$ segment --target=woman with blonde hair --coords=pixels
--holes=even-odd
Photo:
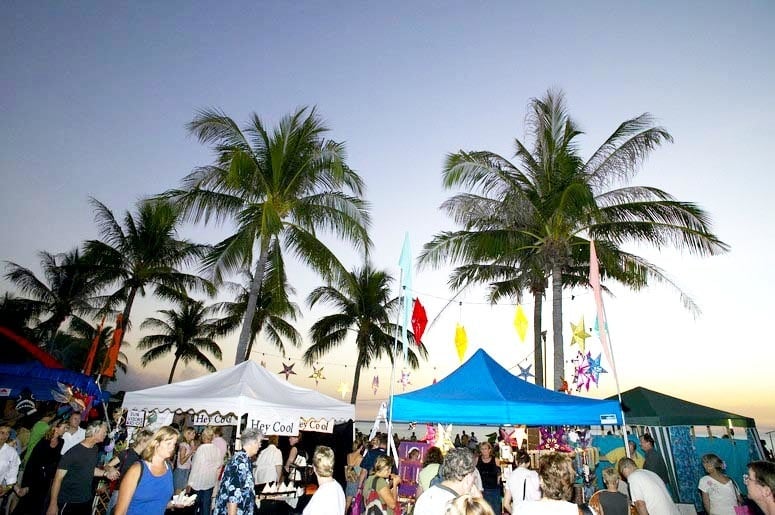
[[[579,515],[579,506],[569,501],[573,493],[573,484],[576,474],[569,456],[558,453],[549,453],[540,457],[538,472],[543,498],[537,501],[527,501],[519,505],[518,515]]]
[[[340,514],[346,513],[345,508],[345,495],[339,483],[332,477],[334,469],[334,453],[332,449],[326,446],[318,446],[315,450],[313,456],[313,469],[318,481],[319,487],[303,511],[303,515],[326,515],[335,513]]]
[[[213,442],[216,432],[210,427],[206,427],[201,434],[201,443],[193,455],[191,469],[188,480],[188,489],[197,495],[195,511],[196,515],[210,515],[210,509],[213,491],[223,462],[223,457],[218,447]]]
[[[363,438],[357,437],[352,445],[352,451],[347,455],[346,460],[345,470],[346,488],[345,492],[346,498],[346,510],[349,510],[353,499],[357,492],[358,488],[358,480],[361,470],[361,462],[363,458],[363,452],[365,445]]]
[[[484,498],[471,496],[470,494],[465,494],[454,499],[447,508],[446,515],[495,515],[495,513],[490,505]]]
[[[715,454],[707,454],[702,457],[702,464],[707,474],[700,479],[698,487],[701,493],[704,509],[708,515],[734,515],[736,506],[744,503],[735,481],[724,473],[724,465],[721,459]]]
[[[179,435],[177,430],[169,426],[165,426],[157,430],[144,449],[141,456],[142,460],[129,468],[121,482],[115,515],[163,515],[170,502],[174,492],[172,471],[168,462],[175,450]]]
[[[372,474],[365,480],[363,492],[364,502],[366,509],[372,502],[381,504],[382,509],[389,515],[393,515],[398,504],[398,488],[401,481],[400,476],[391,473],[394,462],[392,457],[385,455],[380,455],[376,460],[373,469]]]

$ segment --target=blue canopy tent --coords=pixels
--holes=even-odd
[[[508,424],[541,425],[617,425],[622,423],[619,402],[612,400],[597,400],[574,396],[546,389],[527,382],[511,373],[501,366],[480,348],[469,360],[438,383],[415,391],[394,396],[392,406],[392,420],[399,422],[435,422],[451,424],[497,425]]]
[[[90,396],[94,397],[98,402],[102,402],[102,392],[92,377],[70,370],[46,367],[37,362],[29,362],[21,364],[0,364],[0,389],[5,397],[18,397],[23,388],[28,388],[36,400],[53,400],[52,390],[57,390],[57,383],[62,383],[73,387]]]

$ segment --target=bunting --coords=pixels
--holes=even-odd
[[[418,346],[422,343],[422,338],[428,321],[426,311],[424,307],[420,302],[420,300],[416,298],[413,303],[413,307],[411,320],[415,341]]]

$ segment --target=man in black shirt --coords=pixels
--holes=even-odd
[[[106,477],[112,480],[118,477],[118,471],[111,467],[107,467],[103,470],[97,467],[98,455],[97,445],[103,441],[107,433],[106,422],[94,421],[87,426],[85,439],[65,453],[60,460],[51,489],[51,499],[46,515],[90,515],[92,504],[92,477]]]
[[[655,449],[653,437],[648,433],[644,433],[640,438],[641,446],[645,454],[645,459],[643,469],[656,473],[666,485],[670,485],[667,468],[661,454]]]

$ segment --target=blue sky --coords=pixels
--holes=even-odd
[[[487,149],[511,156],[513,137],[523,138],[526,102],[550,88],[563,88],[572,114],[583,129],[582,153],[588,156],[623,119],[649,111],[675,136],[675,141],[654,153],[633,183],[659,187],[684,200],[696,201],[712,214],[718,235],[733,247],[729,255],[707,259],[637,248],[669,273],[704,309],[695,321],[671,291],[658,286],[635,295],[614,286],[615,297],[605,299],[623,389],[638,385],[756,417],[761,426],[775,427],[775,410],[759,393],[773,389],[768,326],[775,273],[769,265],[774,248],[770,200],[774,187],[768,136],[774,113],[774,6],[772,2],[656,2],[632,6],[617,2],[260,2],[215,4],[202,2],[81,2],[77,4],[8,2],[0,8],[0,111],[4,115],[0,128],[0,257],[37,270],[36,251],[64,251],[96,235],[87,197],[97,198],[117,212],[132,209],[136,199],[174,187],[192,168],[210,162],[211,152],[187,135],[184,127],[200,107],[218,107],[242,123],[252,111],[271,124],[300,105],[315,105],[332,130],[330,137],[346,142],[350,164],[365,178],[372,207],[375,264],[395,272],[404,232],[409,232],[415,254],[435,232],[454,227],[437,208],[451,193],[443,191],[439,177],[444,155],[461,149]],[[446,312],[426,336],[433,364],[413,374],[413,388],[451,371],[457,363],[452,342],[455,321],[466,324],[472,351],[481,346],[508,368],[530,355],[529,343],[519,343],[511,325],[514,305],[485,306],[480,291],[466,295],[463,307]],[[415,272],[414,288],[432,317],[445,302],[447,270]],[[340,382],[351,377],[345,349],[325,360],[327,379],[319,388],[333,395]],[[569,322],[595,316],[590,294],[580,291],[566,301],[565,340],[570,340]],[[366,402],[387,394],[387,367],[367,373],[360,395]],[[162,362],[121,381],[128,388],[154,383],[164,377]],[[290,275],[301,302],[320,280],[296,265]],[[183,231],[187,237],[211,242],[228,235],[228,227],[189,226]],[[160,306],[147,300],[138,306],[132,318],[139,322]],[[254,358],[280,370],[280,359],[269,349]],[[614,392],[610,373],[590,395],[602,396]],[[226,364],[232,361],[235,336],[223,342]],[[373,374],[381,375],[381,391],[375,397],[369,388]],[[357,265],[356,254],[335,243],[349,265]],[[303,332],[324,310],[314,310],[299,324]],[[292,379],[300,385],[315,386],[302,364],[305,373]],[[192,367],[179,377],[193,377],[202,371]]]

